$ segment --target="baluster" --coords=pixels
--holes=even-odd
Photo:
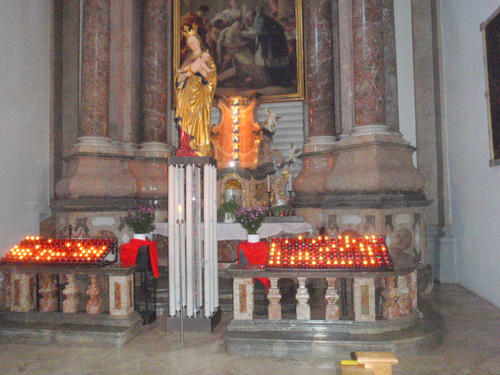
[[[396,277],[386,277],[385,280],[385,287],[383,292],[381,293],[384,298],[384,302],[382,304],[382,314],[384,318],[389,319],[394,319],[400,317],[399,307],[396,301],[398,296],[398,292],[396,288]]]
[[[91,298],[87,301],[86,308],[87,314],[100,314],[103,310],[102,306],[103,300],[101,296],[100,297],[101,292],[100,288],[98,284],[98,275],[89,275],[90,283],[89,287],[85,293]]]
[[[325,313],[325,320],[338,320],[340,316],[340,310],[337,304],[338,298],[339,300],[339,295],[335,287],[335,283],[338,278],[326,278],[327,284],[328,286],[326,290],[325,297],[326,302]]]
[[[309,294],[305,285],[308,278],[300,277],[296,279],[298,280],[299,286],[296,295],[296,299],[298,302],[296,309],[297,320],[310,320],[310,307],[308,303],[309,299]]]
[[[279,320],[282,318],[281,305],[280,301],[281,299],[281,295],[278,286],[278,282],[279,278],[269,278],[271,284],[268,292],[267,297],[269,301],[268,310],[268,319],[274,319]]]
[[[41,274],[41,285],[39,291],[42,296],[40,300],[40,312],[52,312],[57,311],[58,304],[57,301],[57,293],[58,289],[54,282],[54,278],[52,274]]]
[[[76,313],[78,310],[78,296],[79,292],[78,287],[76,281],[76,274],[66,274],[67,282],[66,286],[62,292],[66,297],[63,303],[63,313]]]

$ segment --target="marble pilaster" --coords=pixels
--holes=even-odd
[[[142,72],[143,79],[142,100],[143,106],[142,110],[143,116],[143,143],[158,142],[167,143],[167,106],[168,76],[167,66],[169,65],[167,51],[167,41],[168,37],[167,22],[167,1],[163,0],[145,0],[144,5],[143,40],[143,49]]]
[[[134,312],[134,277],[133,273],[128,275],[120,276],[109,276],[109,293],[110,315],[112,316],[123,317],[128,316]]]
[[[253,320],[254,298],[254,283],[252,278],[233,278],[233,293],[234,315],[234,319],[239,320]]]
[[[35,292],[35,282],[32,276],[28,274],[16,273],[11,274],[11,305],[10,310],[16,312],[27,312],[32,310],[36,308]]]
[[[108,126],[109,110],[109,79],[110,57],[110,0],[84,0],[83,7],[82,52],[82,74],[81,79],[82,83],[81,94],[81,119],[79,127],[79,137],[89,136],[107,137],[109,130]]]
[[[166,0],[145,0],[144,5],[142,77],[143,77],[142,92],[142,143],[140,148],[136,153],[136,159],[130,163],[130,169],[137,182],[136,198],[151,199],[167,199],[167,181],[168,177],[167,158],[172,154],[167,142],[168,135],[167,120],[169,109],[169,101],[168,92],[171,84],[169,76],[168,31],[168,14],[169,6]]]
[[[81,206],[80,199],[120,198],[131,197],[135,194],[136,183],[128,168],[128,159],[123,148],[112,143],[109,137],[110,57],[110,0],[84,0],[83,5],[81,90],[81,113],[78,133],[79,137],[76,144],[71,148],[67,157],[64,176],[56,185],[55,191],[58,200],[62,198],[72,200],[68,204],[64,203],[64,210],[76,206]]]
[[[353,304],[354,309],[355,321],[376,321],[375,302],[375,279],[371,278],[355,278],[353,284]]]

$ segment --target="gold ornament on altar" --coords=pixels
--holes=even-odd
[[[262,130],[260,125],[254,119],[254,113],[258,105],[257,99],[254,97],[247,98],[241,97],[231,97],[227,98],[219,97],[218,106],[221,111],[221,119],[219,123],[212,128],[212,141],[218,169],[233,168],[257,169],[259,161],[258,155],[259,151],[259,145],[262,139]]]

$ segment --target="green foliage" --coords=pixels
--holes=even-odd
[[[141,206],[134,210],[129,210],[126,217],[124,219],[125,224],[131,228],[134,233],[149,233],[153,231],[155,227],[153,223],[155,218],[155,212],[153,207],[147,207]]]

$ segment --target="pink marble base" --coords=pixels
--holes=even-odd
[[[326,181],[326,190],[333,192],[361,192],[400,191],[418,191],[424,188],[424,179],[420,171],[415,168],[412,158],[415,148],[399,136],[388,134],[368,134],[364,135],[352,136],[339,142],[336,148],[337,158],[336,164]]]
[[[293,190],[296,192],[326,192],[325,183],[326,185],[326,180],[334,168],[336,161],[336,156],[331,153],[323,153],[325,154],[313,155],[305,155],[302,157],[303,165],[300,174],[293,180]]]
[[[130,162],[130,170],[137,183],[135,198],[167,198],[168,190],[168,170],[167,161],[145,160],[134,160]]]
[[[65,177],[56,184],[56,193],[59,198],[64,197],[78,198],[83,197],[133,197],[136,189],[136,182],[129,170],[129,161],[117,156],[113,157],[108,155],[104,156],[77,155],[72,157],[68,162]]]

